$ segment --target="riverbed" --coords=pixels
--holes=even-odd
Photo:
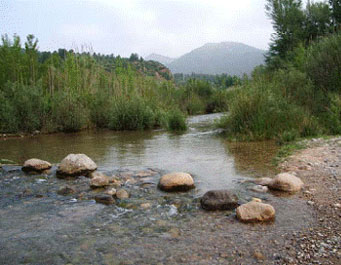
[[[214,128],[213,122],[223,114],[193,116],[188,119],[189,130],[181,134],[170,133],[162,130],[129,132],[88,131],[72,134],[58,134],[0,140],[0,152],[2,157],[22,163],[27,159],[35,157],[57,164],[69,153],[85,153],[97,163],[99,171],[125,179],[124,186],[130,193],[130,198],[108,206],[96,203],[92,197],[97,191],[90,190],[88,178],[82,177],[72,180],[62,180],[55,177],[56,165],[49,174],[27,175],[22,172],[20,166],[4,166],[0,173],[0,264],[237,264],[250,264],[265,260],[267,264],[276,264],[284,258],[278,250],[285,247],[281,241],[283,235],[314,226],[313,210],[298,195],[286,196],[269,193],[258,193],[250,190],[250,184],[244,180],[257,177],[273,176],[278,171],[271,161],[278,148],[274,142],[236,143],[227,141],[220,130]],[[234,212],[206,212],[200,209],[199,199],[204,192],[213,189],[229,189],[238,194],[241,204],[257,197],[273,205],[276,210],[276,220],[270,224],[248,225],[240,223],[236,220]],[[173,171],[184,171],[193,175],[197,189],[186,193],[165,193],[157,190],[157,182],[161,175]],[[57,190],[66,185],[72,185],[78,193],[65,196],[59,195]],[[146,203],[151,204],[147,210],[140,206]],[[263,257],[255,255],[260,251]]]

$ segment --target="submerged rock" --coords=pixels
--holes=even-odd
[[[190,174],[181,172],[177,172],[168,174],[162,176],[159,182],[158,186],[161,190],[170,192],[173,191],[187,191],[194,188],[195,187],[193,179]]]
[[[125,199],[129,198],[129,194],[126,190],[122,189],[118,190],[116,193],[116,197],[119,199]]]
[[[86,175],[91,172],[97,169],[97,167],[96,163],[89,158],[89,157],[84,154],[70,154],[62,160],[58,168],[57,173],[60,176],[75,176]]]
[[[267,186],[271,184],[273,180],[272,178],[267,177],[263,177],[261,178],[255,179],[253,182],[258,185]]]
[[[105,194],[100,194],[102,195],[96,195],[94,198],[97,203],[100,203],[108,205],[113,204],[115,201],[113,197],[113,196]]]
[[[57,194],[65,196],[68,195],[76,193],[75,189],[69,186],[65,186],[61,188],[57,191]]]
[[[109,177],[100,172],[93,172],[91,175],[92,179],[91,177],[90,186],[93,188],[97,188],[104,187],[109,185]]]
[[[266,186],[260,185],[256,185],[254,186],[249,189],[255,192],[259,192],[263,193],[268,192],[268,187]]]
[[[238,207],[238,197],[233,193],[227,190],[213,190],[205,193],[203,197],[202,197],[200,201],[201,205],[202,208],[206,210],[232,210]]]
[[[304,184],[301,179],[291,174],[287,173],[281,173],[277,175],[269,185],[270,190],[271,189],[289,192],[295,192],[301,190]]]
[[[252,222],[264,222],[273,220],[275,217],[275,210],[272,205],[262,203],[260,202],[252,201],[238,207],[236,211],[237,217],[240,221],[249,223]]]
[[[116,189],[115,188],[111,188],[107,190],[104,192],[108,195],[114,196],[116,193]]]
[[[25,161],[23,166],[22,169],[25,172],[42,172],[51,168],[52,166],[49,162],[42,160],[34,158]]]

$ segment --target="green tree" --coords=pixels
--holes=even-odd
[[[265,5],[267,15],[269,16],[272,21],[273,27],[275,32],[272,36],[272,42],[270,45],[269,52],[266,59],[269,64],[271,61],[274,57],[278,57],[283,60],[288,52],[293,50],[304,38],[304,29],[305,15],[302,9],[302,0],[267,0],[266,7]]]

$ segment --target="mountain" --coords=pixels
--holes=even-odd
[[[265,51],[241,43],[233,42],[224,42],[220,43],[208,43],[176,59],[169,63],[164,63],[173,73],[180,73],[189,74],[193,73],[202,74],[219,74],[226,73],[230,75],[236,75],[240,76],[245,73],[250,74],[254,67],[263,63],[264,63],[264,57]]]
[[[165,65],[170,64],[173,60],[174,62],[174,58],[166,57],[168,56],[164,56],[157,54],[153,53],[149,55],[144,59],[147,60],[147,61],[150,60],[156,61]]]

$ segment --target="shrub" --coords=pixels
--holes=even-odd
[[[186,118],[184,114],[179,110],[171,110],[168,114],[168,127],[167,125],[168,130],[175,131],[184,131],[187,129]]]
[[[325,38],[318,42],[308,48],[305,68],[306,72],[313,82],[317,89],[323,89],[325,93],[332,92],[336,92],[341,93],[341,80],[340,76],[341,70],[341,34],[335,34]]]
[[[137,97],[131,98],[120,97],[115,99],[112,105],[111,114],[110,112],[109,128],[113,130],[129,130],[144,129],[148,129],[153,127],[155,122],[154,119],[154,114],[151,108],[145,104],[142,98]]]

